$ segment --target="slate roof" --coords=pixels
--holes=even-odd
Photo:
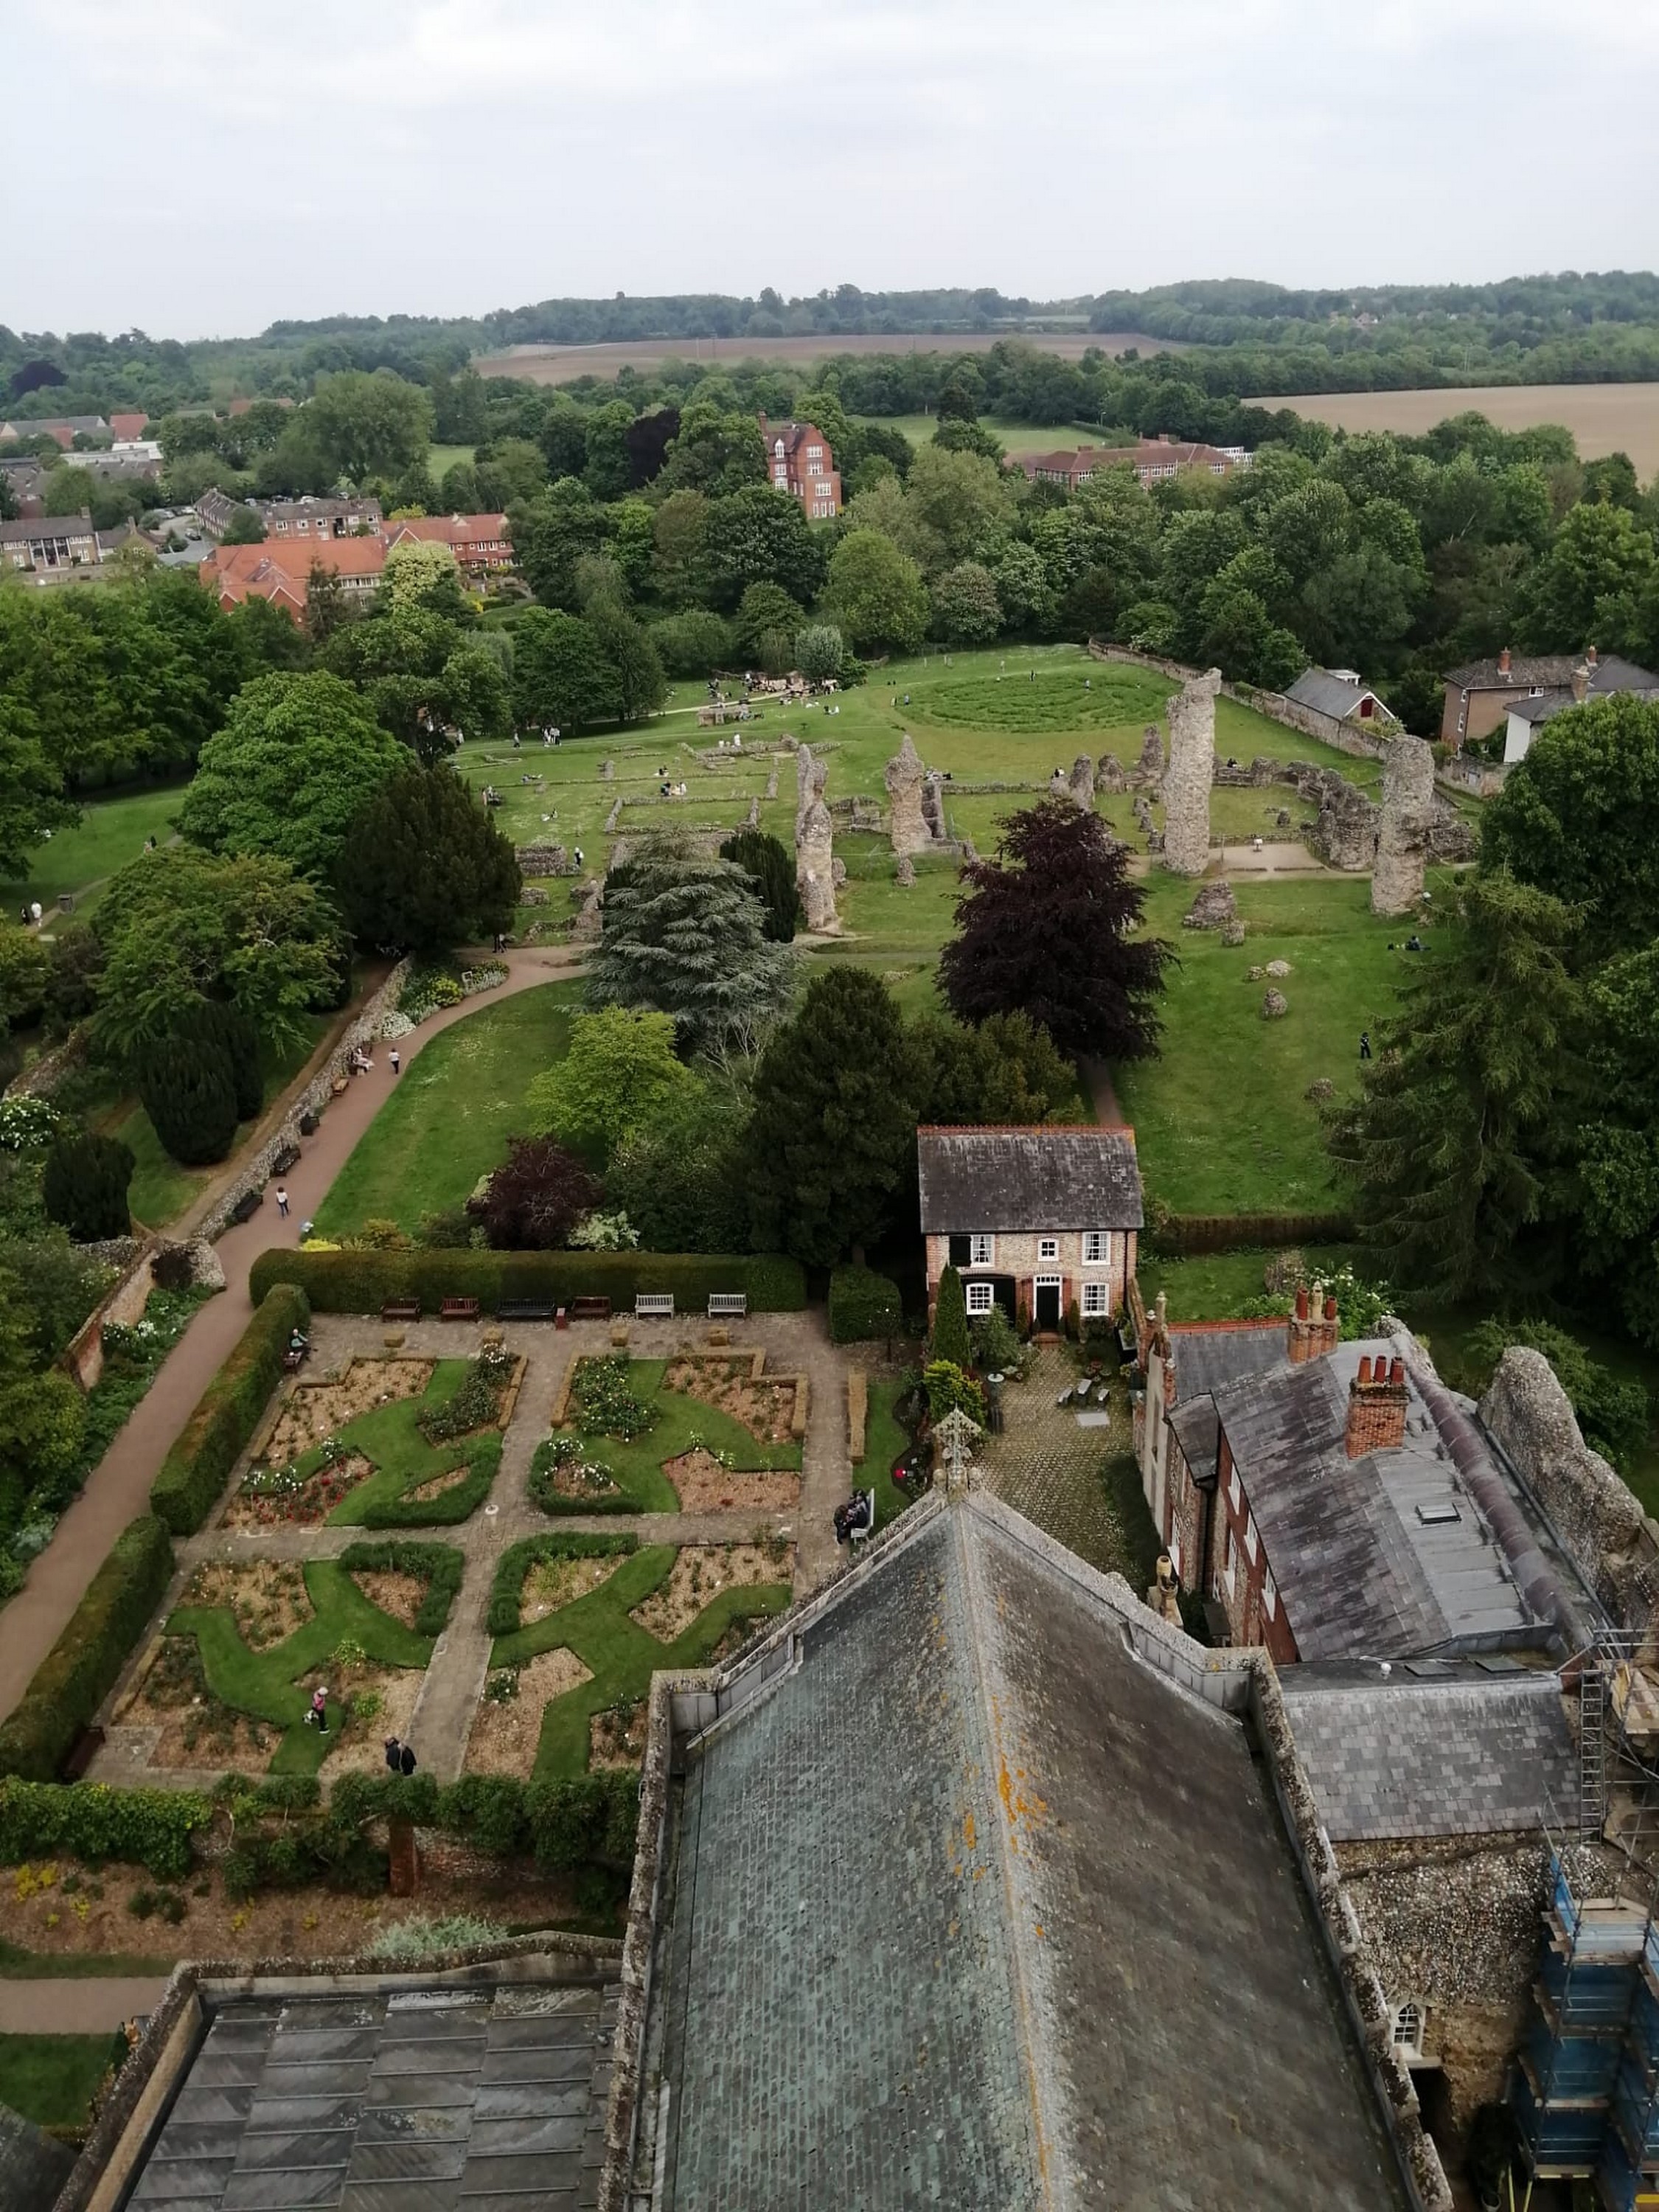
[[[1578,702],[1571,686],[1544,690],[1540,695],[1510,702],[1507,710],[1508,714],[1535,726]],[[1586,696],[1593,698],[1628,692],[1648,696],[1659,696],[1659,678],[1626,664],[1619,665],[1642,681],[1631,683],[1592,680]],[[1600,666],[1595,674],[1601,676]]]
[[[1285,696],[1340,720],[1356,712],[1361,702],[1368,696],[1376,701],[1386,716],[1391,712],[1370,687],[1317,667],[1309,667],[1287,688]]]
[[[1407,1437],[1402,1447],[1348,1458],[1345,1443],[1349,1387],[1362,1354],[1395,1356],[1403,1345],[1379,1338],[1343,1344],[1330,1354],[1225,1387],[1215,1395],[1218,1412],[1302,1660],[1422,1655],[1457,1638],[1512,1639],[1537,1626],[1477,1498],[1441,1437],[1408,1363]]]
[[[520,1984],[488,1988],[402,1988],[386,1994],[252,1997],[220,2003],[128,2200],[131,2212],[279,2212],[301,2205],[316,2212],[471,2212],[509,2203],[588,2212],[598,2202],[616,1994],[596,1986]]]
[[[0,544],[27,544],[46,538],[90,538],[95,534],[88,514],[82,513],[69,516],[47,516],[0,522]]]
[[[1490,1672],[1478,1665],[1407,1662],[1382,1679],[1376,1668],[1296,1667],[1280,1673],[1287,1715],[1326,1829],[1334,1842],[1532,1832],[1577,1806],[1578,1765],[1557,1674],[1496,1662]]]
[[[76,2162],[76,2152],[66,2144],[55,2140],[9,2107],[0,2104],[0,2204],[8,2212],[49,2212]]]
[[[1448,672],[1443,681],[1463,690],[1507,689],[1532,685],[1570,689],[1575,670],[1585,661],[1583,653],[1562,654],[1512,655],[1509,670],[1504,671],[1496,658],[1473,662]],[[1659,688],[1659,678],[1617,655],[1601,655],[1592,673],[1592,689],[1605,691]]]
[[[765,2212],[807,2203],[869,2212],[1188,2212],[1194,2204],[1345,2212],[1399,2205],[1400,2193],[1283,1833],[1242,1727],[1127,1649],[1126,1622],[1145,1609],[992,1498],[979,1494],[915,1510],[925,1518],[803,1623],[799,1657],[688,1750],[674,1895],[653,1996],[662,2033],[661,2212]]]
[[[1217,1469],[1220,1425],[1212,1393],[1229,1383],[1288,1363],[1286,1323],[1279,1322],[1242,1326],[1236,1324],[1176,1324],[1170,1331],[1176,1395],[1170,1421],[1194,1480],[1213,1481]]]
[[[917,1137],[922,1231],[926,1234],[1139,1229],[1143,1222],[1142,1196],[1133,1128],[1091,1126],[920,1127]]]

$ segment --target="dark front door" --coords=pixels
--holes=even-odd
[[[1040,1279],[1036,1281],[1034,1323],[1040,1329],[1057,1329],[1060,1323],[1060,1285],[1058,1279]]]

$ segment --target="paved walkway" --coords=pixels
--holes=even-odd
[[[40,1662],[60,1634],[119,1532],[146,1507],[150,1484],[185,1419],[246,1327],[250,1312],[247,1277],[253,1261],[282,1234],[298,1241],[298,1223],[316,1209],[374,1117],[393,1080],[384,1051],[379,1051],[373,1074],[358,1079],[328,1108],[314,1136],[301,1142],[301,1160],[285,1179],[293,1205],[290,1223],[279,1224],[272,1199],[250,1221],[230,1228],[216,1245],[227,1277],[227,1291],[204,1304],[156,1376],[154,1383],[59,1522],[51,1543],[33,1564],[23,1588],[5,1608],[0,1645],[0,1719],[13,1711]],[[507,956],[507,979],[492,993],[436,1013],[400,1042],[408,1066],[434,1035],[494,1000],[571,973],[580,953],[563,946],[520,950]]]
[[[119,2030],[127,2021],[154,2011],[167,1985],[165,1978],[125,1977],[0,1979],[0,2033],[101,2034]]]

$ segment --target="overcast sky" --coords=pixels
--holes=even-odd
[[[140,328],[174,337],[250,334],[276,318],[355,313],[473,313],[562,295],[988,283],[1037,298],[1228,274],[1310,284],[1491,278],[1526,270],[1650,267],[1659,262],[1659,10],[1644,0],[9,0],[0,14],[5,91],[0,162],[0,319],[22,330]]]

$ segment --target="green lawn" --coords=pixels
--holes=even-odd
[[[646,1696],[653,1671],[691,1668],[703,1664],[735,1620],[760,1619],[786,1609],[792,1594],[787,1583],[730,1589],[717,1595],[677,1641],[664,1644],[628,1617],[671,1572],[678,1553],[671,1545],[640,1547],[601,1587],[530,1626],[495,1639],[490,1664],[495,1668],[520,1666],[539,1654],[562,1646],[571,1650],[591,1669],[592,1679],[545,1705],[534,1775],[538,1779],[583,1773],[588,1768],[591,1717],[597,1712]]]
[[[1141,1290],[1149,1308],[1161,1291],[1166,1295],[1170,1317],[1177,1322],[1236,1317],[1247,1302],[1265,1295],[1265,1268],[1275,1255],[1260,1249],[1167,1260],[1147,1253],[1143,1243],[1137,1273]],[[1302,1248],[1310,1267],[1316,1271],[1351,1265],[1361,1276],[1376,1273],[1358,1247],[1345,1245]]]
[[[1117,441],[1131,434],[1104,432],[1098,424],[1073,422],[1054,425],[1036,425],[995,417],[981,418],[981,426],[999,440],[1010,455],[1073,450],[1082,445],[1099,444],[1109,439]],[[939,420],[930,414],[886,417],[856,417],[853,419],[901,431],[915,446],[933,442]]]
[[[118,2065],[125,2056],[125,2040],[120,2034],[84,2035],[0,2034],[0,2102],[40,2127],[79,2130],[88,2126],[92,2100],[112,2067]]]
[[[635,1395],[653,1404],[656,1414],[651,1428],[630,1442],[599,1435],[583,1437],[590,1455],[611,1470],[635,1512],[677,1512],[680,1501],[664,1470],[664,1463],[700,1445],[716,1454],[724,1454],[734,1469],[754,1472],[799,1470],[802,1463],[801,1445],[794,1441],[763,1443],[732,1416],[684,1392],[663,1388],[665,1360],[630,1361],[629,1382]]]
[[[148,836],[164,843],[172,835],[171,823],[182,801],[185,786],[173,786],[88,804],[79,825],[59,830],[37,848],[26,878],[0,882],[1,909],[14,914],[23,899],[37,900],[50,908],[64,891],[76,894],[76,915],[84,915],[92,901],[83,896],[88,886],[100,882],[143,854]]]
[[[891,1480],[890,1469],[912,1441],[892,1410],[902,1387],[897,1382],[879,1381],[869,1384],[864,1456],[857,1464],[856,1488],[875,1490],[875,1526],[883,1528],[912,1502]]]
[[[439,483],[449,467],[460,464],[470,464],[474,460],[477,448],[473,446],[462,444],[434,444],[428,447],[426,464],[428,471],[434,483]]]
[[[270,1765],[274,1773],[313,1773],[341,1740],[343,1728],[351,1724],[337,1696],[330,1704],[330,1733],[324,1736],[304,1723],[311,1697],[301,1679],[317,1669],[328,1670],[343,1640],[360,1645],[369,1662],[383,1666],[424,1670],[431,1656],[434,1639],[416,1634],[369,1603],[339,1559],[317,1559],[306,1562],[304,1573],[314,1617],[282,1642],[256,1653],[243,1641],[229,1607],[180,1607],[168,1619],[168,1633],[195,1636],[210,1690],[223,1704],[286,1731]]]
[[[427,1044],[398,1079],[318,1211],[316,1232],[325,1238],[355,1231],[368,1219],[386,1219],[412,1233],[427,1213],[461,1206],[479,1181],[504,1158],[507,1136],[523,1129],[523,1101],[531,1079],[562,1055],[568,1044],[569,1010],[580,1003],[580,985],[574,982],[542,985],[495,1003],[488,1000]]]

